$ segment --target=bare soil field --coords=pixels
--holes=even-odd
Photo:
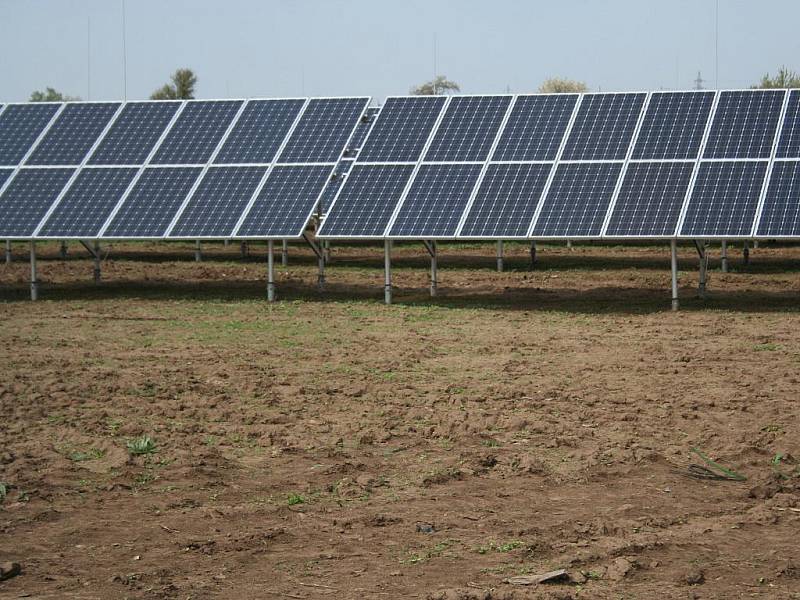
[[[395,305],[383,306],[382,248],[334,246],[326,291],[316,291],[316,265],[309,250],[292,245],[288,267],[277,267],[279,303],[266,303],[263,244],[243,261],[236,246],[206,245],[204,262],[194,263],[191,245],[115,244],[103,264],[103,283],[91,284],[92,264],[76,244],[63,262],[54,244],[41,246],[41,302],[28,302],[29,265],[21,243],[12,265],[0,265],[0,340],[5,351],[0,385],[0,562],[19,562],[23,573],[0,582],[2,598],[459,599],[800,598],[800,407],[800,249],[761,247],[744,268],[739,251],[731,252],[731,273],[723,274],[712,260],[708,300],[696,299],[697,256],[688,246],[681,249],[681,312],[669,311],[669,250],[663,247],[542,247],[536,270],[528,270],[526,246],[507,245],[507,272],[495,272],[493,246],[441,246],[439,297],[428,298],[428,260],[421,245],[402,245],[395,250]],[[707,465],[692,448],[747,479],[703,479],[695,466]],[[564,568],[568,578],[527,587],[508,579]]]

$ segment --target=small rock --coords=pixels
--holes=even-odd
[[[697,585],[702,584],[705,580],[705,578],[703,570],[696,566],[691,568],[683,575],[683,582],[689,585]]]
[[[416,531],[422,533],[430,534],[435,532],[435,528],[433,524],[425,522],[416,522]]]
[[[608,566],[606,573],[607,578],[613,581],[619,581],[625,578],[633,569],[635,565],[632,562],[625,558],[620,557]]]

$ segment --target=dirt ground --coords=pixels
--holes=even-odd
[[[507,272],[495,272],[493,246],[442,246],[439,298],[427,297],[427,258],[421,245],[400,246],[395,253],[396,304],[384,307],[381,247],[334,247],[326,291],[317,292],[314,256],[297,245],[290,248],[289,267],[278,267],[279,303],[266,303],[263,244],[243,261],[236,246],[206,245],[204,262],[194,263],[192,245],[114,245],[103,264],[103,283],[92,284],[92,263],[76,244],[63,262],[54,244],[41,247],[41,302],[27,301],[29,266],[21,243],[11,265],[0,265],[0,340],[4,349],[0,396],[0,560],[20,562],[23,573],[0,583],[2,598],[318,598],[543,599],[800,598],[800,419],[800,248],[758,248],[745,268],[738,249],[731,252],[731,273],[720,273],[715,248],[707,300],[696,299],[697,259],[692,248],[681,248],[681,312],[669,311],[669,249],[542,246],[536,270],[528,271],[526,247],[508,244]],[[705,464],[693,448],[744,477],[746,481],[698,479],[689,465]],[[570,580],[524,587],[505,582],[508,578],[565,568]]]

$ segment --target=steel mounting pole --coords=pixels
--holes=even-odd
[[[6,239],[5,244],[5,260],[6,264],[10,264],[12,262],[11,241]]]
[[[535,269],[536,261],[537,249],[536,242],[532,240],[530,250],[530,269],[531,271]]]
[[[60,258],[64,261],[67,257],[67,242],[63,240],[62,240],[60,244]]]
[[[437,294],[438,265],[437,248],[437,242],[433,239],[430,243],[431,265],[430,295],[430,296],[434,298]]]
[[[268,240],[267,267],[267,294],[269,302],[275,302],[274,263],[274,245],[273,240]]]
[[[95,241],[93,245],[93,258],[94,264],[93,275],[94,283],[97,284],[101,281],[100,246],[99,241]]]
[[[750,255],[749,242],[744,240],[743,245],[743,263],[745,266],[749,265],[750,259]]]
[[[673,239],[671,242],[671,297],[672,295],[671,306],[673,311],[677,311],[679,309],[678,286],[678,272],[677,249],[677,241]]]
[[[282,242],[282,250],[281,263],[283,267],[288,267],[288,242],[285,238]]]
[[[392,293],[391,270],[391,240],[385,240],[385,279],[384,292],[385,304],[389,305],[392,304]]]
[[[196,240],[195,245],[195,261],[200,263],[202,259],[201,242],[200,240]]]
[[[723,273],[728,273],[728,264],[727,245],[727,241],[723,240],[721,243],[721,269]]]
[[[504,245],[502,240],[498,240],[496,247],[496,254],[497,272],[503,272],[504,266]]]
[[[31,281],[30,285],[31,291],[31,300],[34,301],[38,300],[38,288],[39,284],[37,278],[36,252],[35,241],[30,241],[30,254],[31,276]]]

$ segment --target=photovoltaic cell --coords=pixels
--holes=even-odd
[[[511,96],[477,96],[475,97],[452,97],[438,129],[424,158],[426,162],[445,161],[485,161],[511,100]]]
[[[382,237],[393,212],[414,169],[414,165],[360,165],[356,164],[346,178],[341,190],[323,223],[319,232],[319,236],[360,237]]]
[[[353,166],[353,160],[342,160],[337,165],[332,176],[326,183],[320,201],[320,212],[324,215],[331,205],[339,189],[343,184],[346,175]]]
[[[9,105],[0,116],[0,165],[15,165],[19,164],[32,145],[58,110],[61,104],[43,103]]]
[[[188,102],[170,131],[160,146],[151,162],[155,164],[206,164],[242,105],[242,101],[236,101],[192,101]]]
[[[156,238],[164,235],[168,227],[202,170],[202,167],[159,167],[145,169],[104,233],[102,237],[113,238]]]
[[[697,158],[714,98],[714,92],[657,92],[652,94],[642,124],[632,156],[635,159],[690,159]]]
[[[422,165],[418,171],[390,232],[390,236],[401,236],[430,238],[454,236],[471,194],[481,170],[481,165]]]
[[[468,237],[493,237],[498,239],[525,236],[529,228],[552,166],[551,164],[504,164],[489,166],[459,236]]]
[[[319,196],[328,179],[330,172],[330,166],[276,166],[269,175],[265,184],[236,235],[240,237],[296,237],[302,234]]]
[[[795,161],[774,163],[756,235],[766,237],[777,236],[785,236],[800,237],[800,162]]]
[[[79,238],[95,238],[139,169],[134,168],[89,168],[82,170],[38,232],[37,237]]]
[[[271,163],[300,111],[305,101],[300,99],[289,99],[285,100],[255,100],[248,103],[215,160],[215,164],[234,163]]]
[[[48,169],[21,169],[10,182],[0,198],[0,234],[5,238],[30,237],[75,170],[68,168],[50,168]]]
[[[415,96],[400,98],[388,98],[379,115],[358,157],[358,162],[416,162],[420,155],[446,101],[445,96]]]
[[[721,91],[703,158],[766,158],[770,157],[784,98],[784,90],[753,90],[751,91]]]
[[[88,161],[89,165],[138,165],[143,164],[180,106],[180,102],[131,102],[126,104],[104,138]]]
[[[769,161],[753,162],[707,162],[701,163],[691,196],[680,235],[713,238],[719,236],[750,236],[764,179]]]
[[[0,187],[1,189],[5,182],[13,173],[15,171],[12,169],[0,169]]]
[[[543,206],[533,230],[534,237],[562,237],[599,236],[621,169],[621,163],[590,163],[586,164],[560,164],[543,203]]]
[[[653,237],[674,235],[682,208],[694,169],[694,162],[631,162],[628,167],[606,231],[606,235],[613,236]]]
[[[800,90],[791,90],[787,110],[781,132],[780,139],[778,144],[777,157],[782,158],[800,158]]]
[[[534,161],[554,160],[564,135],[578,98],[578,94],[548,94],[542,95],[518,96],[492,159],[499,161]]]
[[[280,156],[277,162],[284,163],[337,162],[369,100],[368,98],[335,98],[331,99],[311,99]]]
[[[84,159],[120,106],[120,103],[69,103],[60,114],[26,163],[28,165],[79,165]]]
[[[212,167],[206,173],[182,214],[169,234],[169,237],[203,237],[226,238],[232,235],[235,226],[268,167]]]
[[[561,158],[565,160],[620,160],[625,158],[646,96],[644,93],[626,93],[624,94],[588,94],[584,96]]]

